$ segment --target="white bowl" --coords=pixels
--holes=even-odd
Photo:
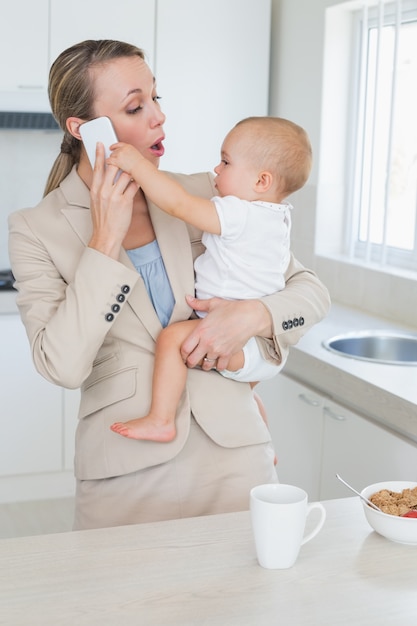
[[[365,515],[367,520],[370,525],[376,532],[392,541],[407,544],[413,544],[417,545],[417,518],[408,518],[387,514],[374,509],[362,501]],[[396,492],[400,492],[407,488],[413,488],[417,486],[417,482],[403,481],[390,481],[372,484],[362,490],[361,495],[369,499],[372,495],[381,490],[385,489]]]

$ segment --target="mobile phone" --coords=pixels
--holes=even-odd
[[[107,159],[110,155],[110,151],[109,147],[113,144],[118,142],[118,139],[113,127],[111,120],[107,117],[103,116],[81,124],[79,128],[82,139],[92,168],[94,168],[97,142],[103,143],[105,150],[105,158]]]

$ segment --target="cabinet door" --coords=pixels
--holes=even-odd
[[[137,45],[145,51],[148,63],[153,67],[154,59],[155,17],[155,8],[156,0],[140,0],[140,2],[133,2],[129,0],[119,0],[115,3],[111,0],[71,0],[70,6],[61,0],[51,0],[50,55],[50,64],[54,61],[58,54],[68,47],[86,39],[116,39]]]
[[[157,41],[155,71],[162,108],[167,117],[165,125],[166,135],[166,153],[161,162],[162,169],[182,172],[211,171],[220,162],[220,147],[227,132],[241,119],[248,116],[267,114],[270,46],[270,0],[157,0]]]
[[[0,338],[1,342],[0,363],[2,433],[0,439],[0,476],[60,471],[62,467],[62,390],[43,379],[35,370],[31,358],[28,340],[23,326],[17,314],[0,315]]]
[[[347,497],[354,495],[335,477],[337,473],[359,491],[369,484],[386,480],[417,480],[417,445],[405,439],[389,430],[346,409],[337,403],[326,401],[323,410],[324,416],[323,454],[320,493],[320,499]]]
[[[308,494],[310,501],[319,500],[319,489],[321,454],[322,428],[323,417],[322,412],[323,400],[321,396],[282,374],[278,374],[275,378],[261,383],[256,386],[256,390],[264,402],[268,417],[269,426],[276,453],[278,458],[277,471],[280,482],[292,484],[303,488]]]
[[[0,55],[1,61],[0,104],[1,110],[22,110],[21,104],[27,99],[36,103],[42,93],[47,107],[48,53],[48,0],[21,0],[21,2],[7,2],[7,8],[3,7],[0,23]],[[36,105],[26,109],[36,110]]]

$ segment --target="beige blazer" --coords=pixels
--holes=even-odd
[[[9,216],[9,253],[18,291],[17,302],[28,336],[36,369],[49,381],[67,388],[82,388],[76,439],[75,474],[79,479],[94,479],[120,475],[165,462],[178,454],[187,438],[191,411],[202,428],[219,446],[236,447],[268,441],[271,437],[258,412],[249,385],[226,379],[214,371],[189,370],[187,385],[177,412],[177,438],[171,443],[144,442],[123,438],[109,429],[113,421],[130,419],[145,414],[149,410],[155,341],[162,328],[143,283],[124,250],[118,262],[86,246],[92,231],[89,207],[89,192],[74,169],[67,178],[35,208],[21,210]],[[263,299],[273,318],[274,338],[263,346],[274,358],[286,358],[289,346],[295,344],[307,330],[325,316],[329,307],[328,293],[316,276],[293,259],[288,272],[288,286],[284,291]],[[194,293],[193,259],[202,251],[201,232],[168,215],[149,202],[149,210],[175,299],[171,321],[186,320],[192,312],[185,302],[185,295]],[[216,194],[210,174],[174,175],[191,193],[211,197]]]

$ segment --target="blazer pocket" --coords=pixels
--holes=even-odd
[[[136,377],[137,367],[132,367],[97,378],[91,384],[84,388],[82,392],[79,413],[79,418],[83,418],[104,408],[131,397],[136,393]]]

